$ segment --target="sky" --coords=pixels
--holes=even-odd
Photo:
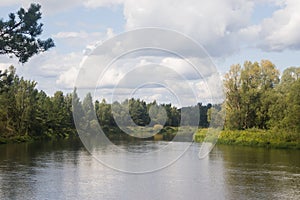
[[[186,104],[192,104],[196,101],[206,101],[220,94],[219,85],[215,85],[229,69],[232,64],[243,64],[245,60],[258,61],[265,59],[271,60],[281,72],[286,68],[292,66],[299,66],[300,51],[300,0],[184,0],[166,0],[162,1],[144,0],[137,1],[129,0],[67,0],[63,1],[53,0],[40,0],[35,2],[41,4],[43,16],[41,21],[44,25],[42,38],[52,37],[57,47],[33,57],[28,62],[22,65],[14,58],[10,58],[6,55],[0,55],[0,69],[4,69],[11,65],[16,66],[18,75],[38,82],[38,88],[53,96],[55,91],[72,92],[80,70],[86,65],[88,56],[106,41],[133,30],[152,27],[175,31],[177,34],[182,34],[198,44],[203,48],[211,60],[208,65],[213,64],[216,68],[211,75],[215,75],[216,71],[221,76],[217,79],[209,77],[197,79],[189,75],[194,70],[178,57],[151,51],[145,51],[140,54],[133,54],[114,62],[102,77],[98,77],[97,81],[103,81],[102,85],[95,82],[93,89],[98,88],[98,92],[94,93],[97,98],[107,98],[113,100],[117,95],[112,98],[112,89],[127,98],[133,95],[149,100],[159,99],[163,102],[182,100]],[[28,8],[32,0],[0,0],[0,18],[7,19],[9,12],[15,12],[21,7]],[[158,79],[166,79],[166,68],[162,66],[171,66],[177,74],[185,76],[183,80],[167,82],[172,86],[176,85],[178,91],[174,91],[171,87],[164,87],[165,81],[159,82]],[[186,57],[201,65],[205,63],[190,52],[197,51],[186,42],[180,45],[180,49],[189,49]],[[153,36],[145,34],[127,44],[132,47],[139,46],[140,39],[147,40]],[[137,83],[141,85],[141,79],[150,82],[149,77],[156,77],[155,83],[141,87],[137,87]],[[184,93],[189,87],[201,94],[191,97]],[[131,79],[138,79],[134,86],[126,84]],[[104,61],[99,58],[93,61],[97,63]],[[153,72],[155,71],[161,75],[157,76]],[[169,74],[174,80],[175,75]],[[89,71],[97,70],[91,67]],[[165,44],[171,48],[171,44]],[[156,62],[156,66],[150,65]],[[150,72],[146,66],[150,66]],[[177,48],[179,44],[177,40]]]

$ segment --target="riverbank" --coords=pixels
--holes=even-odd
[[[0,146],[1,144],[18,143],[27,143],[36,141],[49,140],[54,140],[52,141],[63,139],[75,138],[78,137],[74,134],[68,135],[70,134],[63,134],[60,136],[55,135],[51,136],[52,135],[44,136],[33,136],[25,135],[21,136],[5,137],[0,137]]]
[[[244,146],[260,147],[271,148],[294,149],[300,149],[300,133],[285,133],[281,131],[253,129],[249,129],[247,130],[224,130],[215,133],[220,135],[218,136],[215,135],[207,138],[216,139],[214,138],[218,137],[217,144],[235,145]],[[136,140],[160,140],[169,141],[173,140],[176,135],[176,140],[181,141],[191,141],[191,135],[184,132],[178,133],[178,127],[164,127],[159,133],[149,138],[136,137],[135,138],[136,134],[128,135],[116,128],[111,128],[106,135],[110,140],[129,140],[127,141]],[[16,143],[31,142],[39,140],[52,140],[63,139],[74,138],[78,137],[76,133],[71,135],[65,135],[62,137],[39,137],[21,136],[17,136],[9,138],[0,138],[0,144],[12,143]],[[199,143],[204,141],[204,137],[205,138],[209,129],[198,129],[197,133],[194,136],[194,141]],[[150,131],[150,127],[146,130]]]
[[[224,130],[220,131],[218,139],[217,144],[237,145],[244,146],[263,147],[270,148],[296,149],[300,149],[300,133],[291,133],[280,131],[269,130],[251,129],[246,130]],[[194,136],[194,142],[203,142],[204,139],[207,133],[208,129],[199,129],[197,133]]]
[[[6,138],[0,137],[0,144],[14,143],[18,143],[29,142],[33,141],[34,139],[28,136],[13,136],[15,137]]]

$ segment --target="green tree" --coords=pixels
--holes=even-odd
[[[264,129],[268,128],[268,121],[270,120],[269,111],[269,106],[274,102],[270,102],[275,87],[279,81],[279,72],[273,63],[267,60],[262,60],[260,63],[247,61],[244,63],[243,68],[239,65],[233,65],[230,70],[225,76],[224,84],[226,93],[226,100],[225,104],[226,114],[226,127],[230,129],[244,129],[256,127]]]
[[[8,137],[14,135],[23,136],[27,136],[32,134],[34,128],[33,123],[35,118],[36,110],[36,97],[38,92],[35,87],[37,82],[25,80],[23,78],[19,78],[15,73],[15,69],[12,65],[9,70],[5,70],[3,74],[1,71],[1,78],[0,82],[1,86],[0,95],[0,99],[1,103],[0,106],[1,128],[4,133],[4,135]]]
[[[129,113],[132,119],[136,125],[140,126],[144,126],[149,124],[150,120],[147,109],[146,102],[142,101],[139,99],[136,100],[132,98],[132,99],[129,100]]]
[[[94,106],[92,98],[91,93],[87,93],[87,94],[84,99],[82,105],[84,113],[84,118],[86,131],[87,129],[89,132],[94,131],[92,125],[96,123],[95,122],[94,120],[96,119],[95,112]]]
[[[292,84],[288,95],[287,96],[287,108],[284,120],[285,128],[297,133],[300,133],[300,78],[296,78],[298,79]]]
[[[12,115],[15,103],[14,102],[14,94],[12,91],[12,87],[14,83],[15,77],[15,68],[11,65],[7,71],[6,69],[3,73],[0,69],[0,121],[0,135],[3,137],[9,137],[9,136],[14,134],[14,130],[12,122],[13,122],[11,115]]]
[[[13,90],[14,90],[15,100],[14,116],[13,117],[15,125],[15,130],[18,134],[19,135],[26,135],[26,136],[30,135],[33,131],[33,129],[32,124],[35,118],[36,110],[36,96],[38,92],[36,88],[35,87],[37,83],[33,81],[24,80],[22,77],[20,80],[17,77],[14,82],[15,84]]]
[[[109,126],[113,126],[115,125],[114,122],[111,109],[111,105],[107,103],[105,99],[101,99],[103,100],[99,103],[100,102],[96,102],[96,106],[95,104],[96,110],[96,114],[98,119],[101,126],[102,128],[103,126],[105,130],[104,131],[108,130]]]
[[[294,132],[300,132],[299,129],[300,119],[299,112],[300,100],[299,93],[300,89],[299,85],[300,75],[300,67],[291,67],[286,69],[285,69],[282,75],[280,84],[275,88],[276,92],[273,98],[274,98],[275,103],[271,104],[269,112],[271,117],[270,122],[270,126],[278,129],[282,129]]]
[[[285,69],[282,75],[281,80],[281,84],[286,85],[286,84],[290,84],[299,79],[300,79],[300,67],[296,68],[298,67],[288,67],[290,68]]]
[[[42,14],[40,11],[41,6],[38,4],[31,4],[27,11],[22,7],[16,14],[11,12],[7,21],[0,19],[0,54],[15,55],[19,60],[19,62],[24,63],[28,61],[28,59],[34,55],[47,50],[52,47],[54,47],[54,41],[50,38],[43,40],[37,38],[42,32],[43,24],[38,22],[41,18]]]
[[[241,86],[241,67],[238,63],[237,65],[232,65],[230,68],[229,72],[225,74],[225,79],[224,84],[226,96],[225,106],[226,112],[226,117],[225,121],[226,123],[226,127],[230,129],[241,129],[242,127],[242,109]]]

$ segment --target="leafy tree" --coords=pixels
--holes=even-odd
[[[270,126],[278,129],[282,129],[294,132],[300,132],[299,126],[300,122],[299,110],[300,102],[299,92],[300,90],[300,67],[291,67],[284,70],[281,80],[280,84],[276,87],[276,91],[273,96],[274,100],[274,103],[270,105],[269,115],[271,116],[270,121]]]
[[[149,124],[150,120],[147,109],[146,102],[142,101],[140,101],[140,99],[135,100],[133,98],[129,100],[129,113],[132,119],[135,123],[136,125],[140,126],[144,126]]]
[[[237,65],[232,65],[230,68],[229,72],[225,74],[225,80],[224,82],[226,97],[225,107],[226,111],[226,127],[230,129],[241,129],[242,127],[242,107],[241,86],[241,67],[238,63]]]
[[[226,94],[226,101],[225,105],[226,113],[226,127],[230,129],[244,129],[256,127],[259,128],[266,129],[270,119],[269,112],[269,106],[273,103],[268,100],[270,100],[275,87],[279,82],[279,72],[273,63],[267,60],[262,60],[261,63],[246,61],[243,66],[243,68],[239,65],[233,65],[230,70],[225,76],[225,80],[224,82]]]
[[[53,112],[53,106],[50,98],[44,91],[40,91],[36,96],[36,109],[35,118],[33,122],[33,130],[34,130],[32,134],[35,136],[41,137],[48,134],[52,133],[53,131],[51,132],[53,124],[52,121],[51,116]]]
[[[13,85],[15,77],[15,69],[12,65],[9,69],[10,70],[5,70],[3,73],[0,69],[0,120],[0,135],[3,137],[9,136],[9,135],[13,134],[14,128],[13,130],[13,126],[11,123],[12,121],[11,116],[13,107],[14,109],[14,104],[11,102],[14,102],[14,97],[12,91],[11,93],[11,89]]]
[[[300,89],[300,80],[298,77],[293,84],[292,84],[288,95],[287,96],[287,108],[284,120],[285,126],[286,124],[285,128],[294,132],[300,133]]]
[[[93,129],[91,125],[95,123],[94,120],[95,119],[94,114],[95,111],[93,102],[92,98],[91,93],[87,93],[87,94],[84,99],[82,105],[84,113],[84,120],[86,124],[85,125],[85,129],[90,131],[94,131],[91,129]]]
[[[19,135],[30,135],[32,132],[32,123],[35,118],[36,108],[36,96],[38,91],[35,87],[37,83],[33,81],[24,80],[23,78],[19,79],[16,77],[14,84],[15,87],[13,88],[15,100],[14,116],[13,117],[15,125],[15,130],[18,134]]]
[[[103,128],[104,126],[107,130],[109,126],[113,126],[115,125],[112,114],[111,109],[111,105],[107,104],[106,100],[105,99],[101,99],[103,100],[99,103],[100,102],[96,102],[95,109],[96,107],[96,114],[100,124]]]
[[[285,69],[282,75],[281,80],[281,84],[285,85],[287,84],[291,84],[295,81],[299,79],[300,79],[300,67],[296,68],[298,67],[290,67],[286,69]]]
[[[38,22],[41,18],[42,14],[40,11],[41,6],[38,4],[31,4],[28,10],[21,8],[19,10],[16,14],[11,12],[7,21],[0,19],[0,54],[15,55],[19,60],[19,62],[24,63],[28,61],[28,59],[34,55],[47,50],[52,47],[54,47],[54,41],[50,38],[43,40],[37,38],[42,32],[43,24]]]

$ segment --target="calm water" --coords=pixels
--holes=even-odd
[[[116,171],[101,164],[88,153],[79,141],[62,141],[58,142],[45,142],[29,144],[18,144],[0,145],[0,199],[101,199],[197,199],[300,199],[300,151],[294,150],[281,150],[226,146],[217,146],[206,159],[199,160],[197,155],[199,148],[198,144],[193,144],[180,160],[170,166],[156,172],[137,175]],[[133,147],[138,151],[151,149],[166,145],[164,142],[143,142],[132,144],[121,144],[120,147],[126,149]],[[109,148],[104,149],[99,148],[95,151],[108,158],[115,152],[110,152]],[[182,143],[177,143],[180,150]],[[121,158],[126,162],[126,155]]]

